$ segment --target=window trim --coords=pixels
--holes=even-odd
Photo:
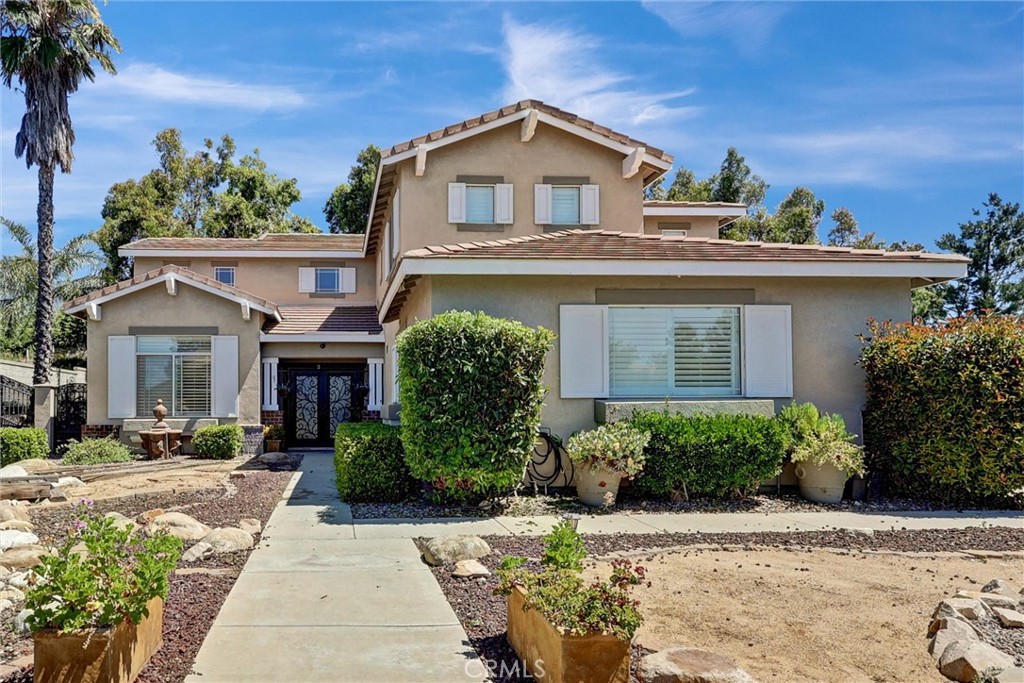
[[[214,279],[221,284],[232,287],[236,287],[236,276],[237,274],[235,266],[214,266]],[[230,282],[225,282],[220,279],[220,272],[230,272]]]
[[[136,400],[136,415],[139,415],[138,396],[140,389],[140,377],[137,369],[139,356],[154,357],[171,357],[171,397],[164,404],[168,411],[168,416],[185,418],[200,417],[209,417],[214,411],[213,400],[214,371],[213,366],[213,335],[173,335],[159,334],[157,335],[135,335],[135,361],[136,367],[135,390],[137,395]],[[179,369],[179,363],[177,357],[205,357],[209,359],[208,369],[209,373],[209,381],[207,389],[208,399],[208,410],[204,413],[197,412],[183,413],[178,411],[179,405],[178,384],[177,380]],[[139,341],[148,338],[165,338],[176,339],[182,337],[203,337],[209,340],[209,351],[185,351],[155,352],[139,351]],[[153,407],[148,407],[145,412],[151,411]]]
[[[746,332],[744,324],[744,314],[745,304],[609,304],[608,309],[608,325],[607,330],[609,348],[608,363],[608,400],[632,400],[655,399],[682,400],[725,400],[746,398]],[[611,346],[612,342],[611,319],[613,309],[641,309],[734,309],[738,312],[736,319],[738,342],[736,349],[736,360],[738,368],[738,380],[737,393],[710,394],[706,393],[671,393],[667,391],[659,394],[617,394],[613,390],[611,367]],[[671,386],[670,379],[674,374],[674,354],[670,354],[671,360],[667,367],[666,390]]]

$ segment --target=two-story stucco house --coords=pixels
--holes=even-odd
[[[258,239],[146,239],[127,245],[120,252],[134,258],[135,277],[68,303],[69,312],[88,318],[89,411],[90,434],[145,420],[159,397],[177,418],[239,423],[255,434],[259,424],[283,423],[291,445],[329,445],[334,427],[357,412],[398,420],[395,337],[418,320],[449,310],[476,310],[550,328],[559,336],[546,364],[547,397],[542,425],[564,437],[644,402],[667,403],[674,410],[774,411],[794,398],[842,414],[857,432],[863,400],[863,377],[856,363],[866,318],[909,320],[911,289],[964,276],[966,263],[960,256],[723,241],[718,229],[746,213],[740,204],[644,201],[643,189],[671,169],[673,158],[661,150],[543,103],[527,100],[394,146],[382,155],[366,235],[268,235]]]

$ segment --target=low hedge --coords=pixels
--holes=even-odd
[[[23,460],[45,458],[49,456],[49,439],[45,430],[37,428],[20,428],[6,427],[0,429],[0,467]]]
[[[689,497],[720,498],[742,497],[754,492],[761,482],[780,475],[788,441],[786,425],[774,417],[721,414],[688,417],[661,412],[640,412],[630,420],[633,426],[652,435],[645,451],[646,465],[635,481],[635,492],[642,496],[663,497],[681,493]]]
[[[958,505],[1013,505],[1013,492],[1024,487],[1024,317],[988,316],[952,321],[937,328],[918,325],[871,324],[860,361],[866,372],[865,443],[869,470],[879,475],[884,489],[893,495],[931,499]]]
[[[87,438],[80,441],[71,440],[63,447],[62,460],[64,465],[89,465],[106,463],[127,462],[134,459],[131,450],[114,437],[110,436],[105,438]]]
[[[400,428],[377,423],[339,423],[335,436],[335,455],[334,460],[338,490],[342,499],[349,502],[400,501],[408,499],[419,487],[419,482],[410,475],[404,456]]]
[[[198,429],[193,436],[192,443],[196,456],[211,459],[230,459],[239,454],[242,448],[244,436],[242,428],[237,425],[212,425]]]

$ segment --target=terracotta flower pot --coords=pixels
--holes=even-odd
[[[162,644],[163,599],[154,597],[147,605],[149,614],[136,625],[127,620],[116,626],[94,629],[86,632],[64,633],[54,630],[37,631],[34,635],[34,682],[39,683],[131,683]]]
[[[816,466],[801,462],[796,464],[795,473],[798,478],[801,495],[812,502],[827,503],[839,503],[842,499],[843,494],[848,475],[845,471],[841,470],[830,464]]]
[[[266,452],[280,452],[281,443],[281,439],[265,439]]]
[[[602,468],[593,472],[589,466],[583,466],[578,470],[576,485],[578,496],[584,504],[594,507],[607,507],[615,504],[622,476],[618,473]]]
[[[516,665],[525,667],[532,677],[547,683],[628,683],[631,651],[629,642],[606,634],[591,634],[583,636],[567,635],[552,626],[538,610],[525,608],[527,595],[517,586],[507,598],[507,639],[520,658]]]

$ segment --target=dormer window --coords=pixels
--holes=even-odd
[[[513,186],[503,182],[504,178],[500,176],[458,176],[457,181],[448,185],[448,221],[457,225],[459,230],[468,231],[501,231],[501,226],[513,223]]]
[[[599,209],[600,205],[599,186],[590,183],[587,177],[560,177],[544,176],[544,183],[535,185],[535,223],[539,225],[562,226],[594,226],[600,223]]]

